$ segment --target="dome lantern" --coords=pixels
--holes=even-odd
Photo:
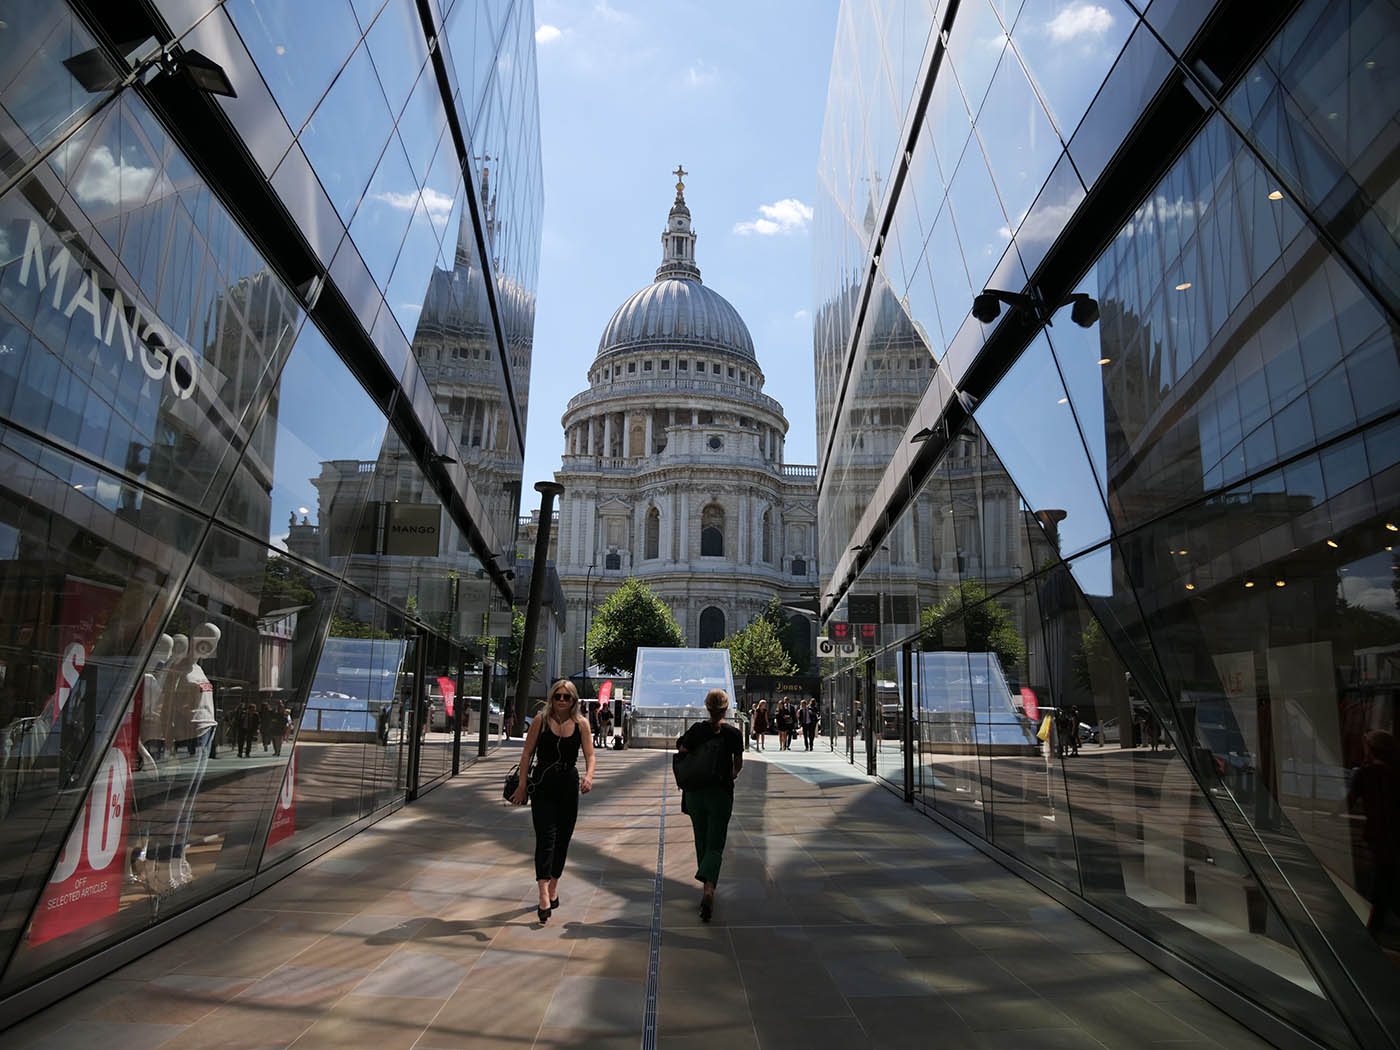
[[[673,173],[677,176],[675,200],[668,215],[667,226],[662,235],[663,259],[656,272],[655,280],[677,279],[700,281],[700,272],[695,262],[694,247],[696,235],[691,228],[691,215],[684,198],[684,175],[688,174],[680,164]]]

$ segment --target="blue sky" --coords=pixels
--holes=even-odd
[[[819,143],[839,0],[535,0],[545,206],[525,461],[523,514],[539,504],[531,486],[558,470],[564,444],[559,420],[569,398],[587,387],[587,373],[604,326],[622,300],[651,281],[661,257],[660,237],[674,193],[674,168],[683,163],[703,281],[734,304],[752,332],[767,393],[782,403],[789,421],[787,463],[815,463],[810,219]]]

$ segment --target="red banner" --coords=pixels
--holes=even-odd
[[[438,676],[437,681],[444,699],[444,709],[446,717],[450,720],[454,718],[455,684],[451,678],[444,676]]]
[[[613,686],[612,681],[604,681],[600,686],[598,690],[598,698],[600,709],[609,703]]]
[[[295,789],[297,753],[294,748],[287,768],[269,829],[267,845],[271,846],[291,836],[296,831]]]
[[[123,859],[137,730],[134,704],[125,714],[112,745],[100,765],[34,917],[28,936],[31,945],[57,938],[118,911],[125,867]],[[63,712],[108,618],[121,593],[119,589],[68,577],[61,595],[60,668],[49,712],[55,731],[65,732]],[[81,725],[67,731],[92,733],[96,726]],[[100,722],[100,714],[93,709],[91,718]]]
[[[31,927],[29,941],[33,946],[58,937],[115,913],[119,907],[125,866],[121,855],[126,846],[127,811],[131,790],[131,757],[135,752],[136,725],[132,711],[128,711],[104,760],[56,866]]]
[[[1023,708],[1028,719],[1035,721],[1039,719],[1039,713],[1038,700],[1034,691],[1029,687],[1023,685],[1020,689]]]

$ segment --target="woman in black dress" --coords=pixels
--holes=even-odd
[[[722,862],[728,823],[732,812],[734,781],[742,766],[743,739],[739,730],[725,722],[729,701],[724,689],[711,689],[704,700],[710,719],[693,724],[677,741],[677,749],[683,753],[709,746],[722,748],[729,761],[722,763],[722,773],[718,782],[704,788],[684,790],[682,797],[682,809],[692,821],[697,861],[696,881],[702,881],[703,893],[699,913],[702,920],[708,923],[712,914],[716,886]]]
[[[512,801],[522,805],[527,797],[526,778],[532,757],[536,757],[537,769],[531,807],[536,840],[535,872],[539,896],[537,914],[542,925],[559,905],[558,884],[577,817],[579,795],[591,791],[595,767],[595,751],[588,721],[581,712],[577,690],[571,682],[561,679],[551,687],[546,708],[532,721],[523,748],[519,771],[519,785]],[[575,764],[582,749],[587,767],[581,780]]]

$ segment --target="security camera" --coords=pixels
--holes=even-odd
[[[1000,302],[998,297],[994,292],[984,291],[973,298],[972,314],[980,323],[989,324],[999,316],[1000,310]]]

